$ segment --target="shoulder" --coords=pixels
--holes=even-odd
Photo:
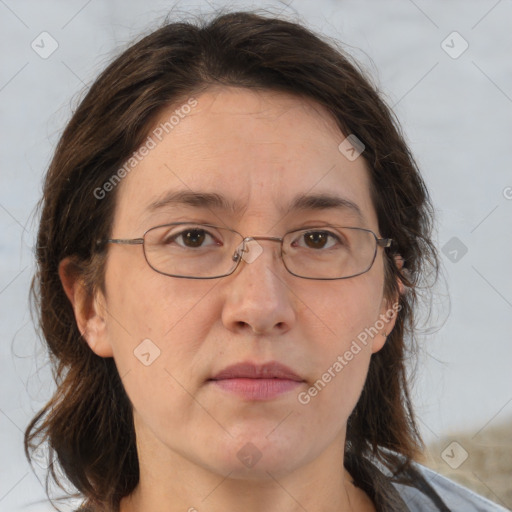
[[[417,462],[413,462],[412,466],[420,476],[410,484],[398,483],[392,481],[392,485],[396,488],[400,496],[408,506],[411,512],[420,511],[454,510],[468,512],[508,512],[505,508],[481,496]],[[440,504],[435,495],[440,499]]]

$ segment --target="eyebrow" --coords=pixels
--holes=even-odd
[[[224,196],[218,193],[206,192],[199,192],[187,190],[170,191],[160,198],[150,204],[146,210],[151,213],[166,207],[182,205],[206,209],[230,211],[234,214],[240,214],[246,209],[246,205],[242,202],[236,200],[230,201]],[[330,193],[322,193],[300,194],[293,198],[289,206],[286,208],[281,207],[281,213],[285,215],[294,211],[316,211],[334,209],[338,209],[352,212],[360,221],[364,222],[365,218],[359,206],[354,202],[346,198]]]

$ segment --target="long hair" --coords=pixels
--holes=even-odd
[[[118,510],[120,499],[132,492],[138,483],[139,471],[131,406],[112,358],[102,358],[94,354],[79,332],[72,308],[59,279],[58,266],[65,257],[73,257],[74,271],[82,278],[89,293],[104,288],[104,273],[107,251],[97,249],[96,240],[109,238],[116,202],[116,189],[102,197],[94,193],[106,183],[142,143],[161,111],[213,86],[230,86],[282,92],[313,100],[327,109],[344,135],[353,134],[366,146],[363,155],[371,180],[371,194],[381,235],[395,240],[391,250],[385,254],[385,297],[396,297],[400,279],[408,291],[399,297],[400,308],[394,328],[381,351],[372,355],[367,378],[359,400],[348,421],[345,452],[355,461],[372,454],[395,474],[417,459],[423,447],[409,396],[405,362],[415,349],[415,314],[420,284],[426,274],[439,272],[438,256],[431,239],[434,211],[424,183],[395,118],[372,83],[344,51],[296,22],[249,12],[219,13],[210,21],[166,23],[125,50],[98,77],[73,114],[60,139],[45,178],[36,251],[37,269],[31,288],[31,297],[50,356],[57,389],[54,395],[29,424],[24,435],[27,458],[41,443],[49,447],[50,469],[46,479],[60,483],[56,465],[87,503],[102,510]],[[393,257],[399,253],[405,262],[402,270],[395,265]]]

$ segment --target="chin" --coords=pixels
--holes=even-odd
[[[251,436],[247,434],[232,438],[224,444],[217,444],[215,451],[209,458],[212,463],[207,465],[216,472],[234,479],[259,480],[267,480],[288,474],[301,465],[307,457],[307,453],[303,453],[297,448],[308,444],[301,440],[295,440],[294,436],[284,435],[266,438],[267,432],[264,434]]]

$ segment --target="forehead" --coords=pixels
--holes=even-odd
[[[272,91],[259,91],[237,88],[219,88],[210,90],[163,111],[148,134],[146,146],[150,148],[122,180],[119,186],[114,227],[114,232],[138,236],[141,230],[161,222],[174,221],[170,216],[203,208],[221,216],[227,222],[257,219],[270,228],[294,212],[321,211],[322,205],[342,211],[361,226],[376,228],[376,216],[370,199],[368,170],[362,157],[350,162],[337,148],[345,138],[328,112],[320,105],[310,100]]]

